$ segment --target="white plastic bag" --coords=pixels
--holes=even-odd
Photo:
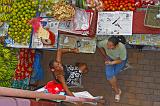
[[[85,10],[81,9],[76,9],[76,13],[74,17],[74,27],[76,31],[84,31],[88,30],[90,26],[91,14],[90,12],[86,12]]]

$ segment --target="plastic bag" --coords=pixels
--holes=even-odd
[[[89,30],[91,21],[91,12],[89,11],[84,10],[80,9],[77,9],[76,12],[74,19],[74,27],[76,31],[84,31]]]
[[[64,92],[64,90],[62,84],[58,83],[54,80],[49,82],[48,82],[46,86],[45,85],[45,89],[47,89],[49,93],[55,94],[59,94],[60,92]]]

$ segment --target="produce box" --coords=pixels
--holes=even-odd
[[[5,43],[7,47],[24,48],[29,48],[30,46],[31,37],[32,33],[32,25],[29,24],[29,22],[32,18],[36,17],[36,15],[38,7],[38,0],[15,0],[17,1],[13,1],[11,6],[12,10],[10,16],[11,17],[7,20],[9,24],[8,34],[7,38],[8,37],[5,42]]]
[[[60,34],[59,38],[59,42],[58,45],[59,43],[59,48],[78,48],[81,53],[95,53],[96,49],[96,40],[95,38],[83,37],[79,37],[72,35],[70,35]]]

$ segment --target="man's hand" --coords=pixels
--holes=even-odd
[[[79,49],[77,48],[75,48],[70,51],[73,51],[75,53],[79,53]]]

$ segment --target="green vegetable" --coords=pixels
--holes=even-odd
[[[17,53],[16,49],[10,50],[12,49],[4,48],[3,45],[0,44],[0,86],[3,87],[11,87],[11,82],[14,75],[15,70],[18,62],[18,60],[16,56],[16,51]]]

